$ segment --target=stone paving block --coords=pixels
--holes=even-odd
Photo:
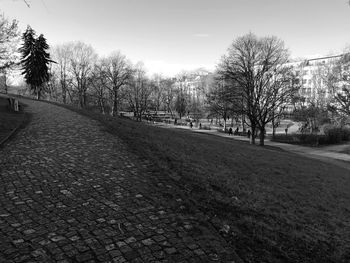
[[[114,258],[113,259],[113,263],[122,263],[127,262],[125,258],[123,256],[119,256]]]

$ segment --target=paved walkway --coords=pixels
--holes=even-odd
[[[26,100],[27,110],[33,114],[31,123],[0,150],[0,262],[183,262],[240,262],[232,249],[206,220],[205,216],[197,211],[182,212],[183,202],[177,193],[182,190],[165,174],[155,174],[150,171],[151,164],[145,160],[141,160],[129,152],[121,140],[105,131],[99,123],[65,109],[49,104]]]
[[[291,152],[307,157],[316,159],[331,163],[340,166],[344,168],[350,169],[350,155],[348,154],[335,152],[336,148],[343,148],[347,145],[338,145],[330,147],[318,148],[295,145],[283,143],[274,142],[267,139],[265,141],[265,145],[276,147]],[[182,126],[169,124],[157,123],[156,125],[160,127],[168,128],[172,128],[185,129],[190,130],[194,132],[210,134],[223,137],[230,138],[241,141],[249,142],[249,138],[242,136],[230,135],[223,133],[221,133],[214,129],[212,130],[207,130],[195,128],[190,128],[187,126]],[[257,138],[257,145],[259,142]]]

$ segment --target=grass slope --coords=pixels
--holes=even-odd
[[[219,229],[245,262],[350,262],[350,171],[328,164],[289,153],[278,149],[255,146],[242,142],[210,135],[194,133],[190,131],[158,128],[126,119],[117,119],[86,111],[73,109],[104,124],[108,131],[121,137],[133,151],[143,158],[147,158],[154,163],[154,169],[159,169],[177,179],[191,204],[199,207],[210,217],[211,223]]]

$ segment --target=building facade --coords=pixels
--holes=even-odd
[[[335,55],[333,56],[329,56],[316,58],[297,61],[289,63],[293,70],[296,76],[296,80],[300,87],[298,96],[299,95],[305,105],[313,104],[316,106],[324,106],[332,100],[337,92],[340,92],[340,84],[339,80],[334,79],[335,70],[334,72],[335,67],[339,66],[339,63],[343,57],[343,55]]]

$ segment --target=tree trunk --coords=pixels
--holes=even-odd
[[[5,94],[9,93],[8,92],[7,77],[6,73],[5,72],[4,79],[4,84]]]
[[[275,120],[273,116],[272,123],[272,138],[275,139],[275,131],[276,133]]]
[[[254,144],[255,146],[255,141],[256,131],[256,127],[253,125],[251,125],[251,133],[250,144]]]
[[[66,91],[67,93],[65,85],[66,84],[62,85],[62,99],[64,104],[66,104]]]
[[[99,101],[101,112],[104,116],[105,113],[104,107],[103,98],[100,98]]]
[[[40,100],[40,91],[39,87],[36,87],[37,96],[37,100]]]
[[[86,91],[84,91],[83,96],[83,107],[85,108],[87,104],[87,95]]]
[[[142,113],[140,112],[138,112],[138,121],[141,122],[142,120]]]
[[[245,128],[245,117],[243,113],[242,116],[242,129],[244,133],[246,129]]]
[[[82,108],[83,108],[83,95],[81,90],[79,93],[79,107]]]
[[[265,132],[265,128],[263,127],[264,128],[260,128],[260,144],[258,145],[263,146],[264,146]]]
[[[113,116],[117,116],[118,114],[118,90],[114,89],[113,92],[113,102],[111,115]]]

